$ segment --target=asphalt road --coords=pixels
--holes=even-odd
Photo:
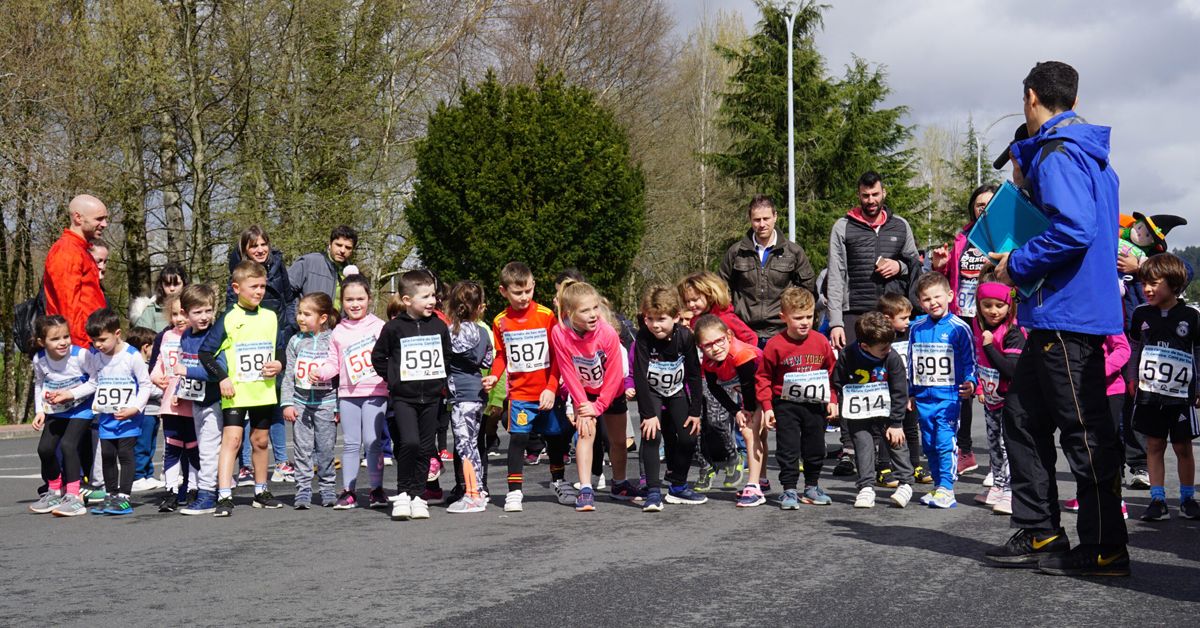
[[[959,486],[960,507],[945,512],[916,505],[903,510],[884,506],[889,489],[879,489],[880,505],[872,510],[852,509],[853,483],[824,471],[822,480],[835,505],[784,512],[776,508],[777,484],[767,507],[735,509],[732,491],[720,491],[704,506],[671,506],[656,515],[602,498],[595,513],[579,514],[553,500],[546,464],[527,468],[525,513],[502,513],[504,461],[492,461],[493,504],[485,514],[449,515],[439,506],[427,522],[391,522],[386,511],[260,510],[249,508],[250,489],[240,489],[232,519],[156,513],[157,495],[134,495],[139,505],[132,516],[59,518],[31,515],[26,509],[40,484],[34,439],[0,441],[0,570],[6,582],[0,600],[0,625],[105,625],[368,624],[473,626],[666,625],[872,625],[905,626],[1014,625],[1195,625],[1200,603],[1200,522],[1181,519],[1173,509],[1171,521],[1149,524],[1135,519],[1148,501],[1148,491],[1128,492],[1134,578],[1109,580],[1056,578],[1029,571],[992,569],[982,563],[983,550],[1009,536],[1008,521],[970,502],[986,471],[972,472]],[[1060,491],[1073,494],[1070,475],[1060,460]],[[292,484],[272,487],[290,504]],[[976,443],[985,443],[982,421],[976,421]],[[1169,480],[1168,495],[1177,495],[1177,482]],[[1064,515],[1073,540],[1072,515]]]

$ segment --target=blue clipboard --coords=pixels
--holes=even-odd
[[[1007,253],[1019,247],[1049,228],[1050,222],[1042,212],[1011,182],[1005,182],[996,193],[988,204],[968,235],[969,242],[986,254],[993,253]],[[1018,290],[1024,297],[1031,297],[1040,287],[1043,280],[1039,279],[1031,285],[1018,286]]]

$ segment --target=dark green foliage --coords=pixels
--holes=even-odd
[[[417,181],[407,217],[421,259],[447,282],[469,278],[479,280],[487,287],[492,311],[503,305],[495,292],[501,267],[511,260],[522,260],[534,270],[541,302],[550,302],[553,276],[565,267],[578,267],[605,295],[616,296],[636,254],[644,228],[644,183],[641,168],[631,162],[625,133],[586,89],[565,85],[562,77],[539,74],[534,85],[501,86],[490,74],[476,90],[464,85],[457,105],[441,104],[430,117],[428,134],[416,148]]]
[[[1190,264],[1194,272],[1200,271],[1200,246],[1189,246],[1185,248],[1172,250],[1172,253]],[[1190,304],[1195,304],[1200,303],[1200,281],[1193,279],[1191,283],[1186,287],[1184,298]]]

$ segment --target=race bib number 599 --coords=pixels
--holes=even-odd
[[[953,359],[953,347],[947,343],[915,343],[911,344],[912,358],[913,383],[918,386],[932,387],[937,386],[953,386],[955,382],[955,375]]]

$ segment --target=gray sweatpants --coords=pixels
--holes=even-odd
[[[886,420],[882,419],[848,420],[842,419],[842,431],[849,431],[855,454],[855,460],[858,472],[856,488],[860,489],[875,485],[876,453],[874,431],[878,430],[883,435],[888,426]],[[894,447],[886,443],[890,457],[890,461],[893,477],[898,479],[901,484],[911,484],[913,479],[913,468],[910,460],[907,443]]]
[[[221,420],[221,404],[219,400],[208,407],[193,402],[193,418],[197,439],[200,463],[198,476],[197,489],[216,493],[217,488],[218,459],[220,451],[222,431]]]
[[[341,397],[338,402],[343,436],[342,470],[344,490],[355,491],[360,461],[366,456],[369,482],[372,489],[382,486],[383,462],[380,439],[385,427],[388,402],[387,397]]]
[[[319,483],[318,487],[323,499],[334,499],[336,477],[333,463],[337,429],[335,418],[335,405],[330,403],[314,406],[296,405],[297,418],[293,425],[293,442],[296,488],[296,501],[311,501],[312,493],[312,481],[315,473]]]

